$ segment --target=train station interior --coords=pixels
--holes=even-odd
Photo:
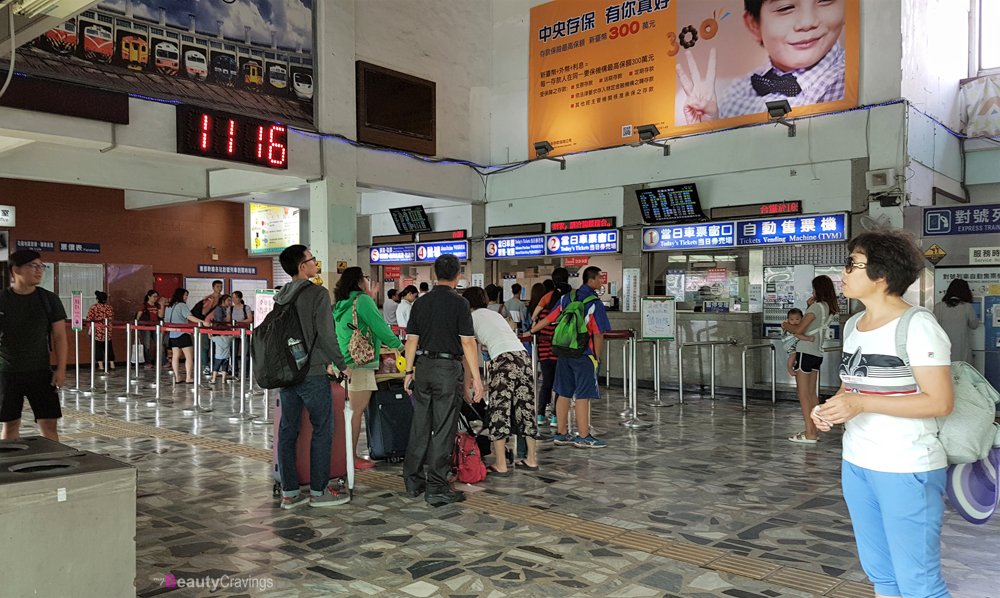
[[[862,563],[842,484],[845,426],[809,439],[783,328],[793,307],[807,312],[819,277],[832,282],[836,310],[818,331],[814,392],[825,402],[843,387],[849,317],[866,309],[843,285],[857,261],[848,245],[858,235],[900,230],[920,248],[921,270],[901,299],[934,311],[956,280],[967,281],[971,298],[966,360],[988,398],[1000,383],[1000,0],[174,0],[0,0],[0,258],[4,287],[16,285],[16,252],[37,251],[41,282],[64,306],[67,348],[57,443],[46,440],[26,400],[19,438],[0,439],[0,535],[11,545],[0,563],[0,596],[350,596],[873,597],[878,592]],[[376,455],[374,397],[356,440],[361,461],[343,465],[348,414],[333,387],[334,490],[351,501],[329,509],[285,509],[277,459],[280,392],[255,380],[250,347],[280,288],[293,282],[278,255],[301,243],[319,266],[312,282],[333,292],[344,271],[360,266],[371,298],[388,315],[388,292],[438,283],[434,260],[449,253],[461,262],[457,290],[492,287],[532,362],[539,466],[527,468],[514,437],[509,473],[492,471],[477,483],[452,482],[465,501],[434,507],[404,485],[404,458]],[[528,331],[540,290],[563,268],[573,289],[590,283],[609,325],[594,357],[599,395],[590,404],[590,435],[607,443],[600,451],[565,442],[543,395],[538,336]],[[950,466],[940,534],[940,570],[950,597],[997,598],[995,563],[999,551],[1000,433],[987,458]],[[195,338],[188,378],[171,363],[171,322],[145,319],[145,300],[187,290],[189,307],[217,292],[244,302],[213,323],[178,324]],[[398,394],[408,367],[392,357],[377,370],[378,393]],[[0,335],[0,380],[11,371],[7,335]],[[406,327],[392,315],[382,323],[405,341]],[[488,415],[459,422],[485,435]],[[229,375],[214,376],[221,345]]]

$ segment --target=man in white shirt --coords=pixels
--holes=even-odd
[[[397,326],[397,317],[396,313],[399,304],[396,300],[397,292],[394,288],[387,291],[387,299],[383,306],[383,316],[386,322],[391,326]]]

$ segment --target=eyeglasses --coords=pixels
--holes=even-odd
[[[858,262],[854,261],[852,258],[848,257],[846,261],[844,266],[845,272],[850,273],[856,268],[860,270],[866,269],[868,263]]]
[[[300,265],[306,264],[312,261],[313,262],[315,262],[317,258],[314,256],[310,258],[302,261],[301,263],[300,261]]]
[[[363,278],[367,280],[370,280],[370,275],[363,275]]]
[[[40,263],[29,263],[22,267],[32,269],[38,271],[45,271],[50,267],[46,264]]]

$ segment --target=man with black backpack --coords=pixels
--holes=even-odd
[[[557,357],[554,391],[557,395],[556,409],[558,433],[553,437],[553,443],[558,446],[572,445],[579,448],[605,448],[607,443],[591,435],[589,422],[590,410],[588,401],[600,398],[597,380],[598,358],[603,347],[603,334],[612,329],[603,304],[595,294],[602,284],[600,267],[590,266],[583,271],[583,283],[580,288],[563,295],[547,317],[541,320],[532,327],[533,334],[554,322],[556,326],[552,338],[552,351]],[[569,405],[571,397],[576,399],[575,410],[578,432],[575,436],[569,433],[568,426]]]
[[[328,487],[331,465],[331,449],[333,429],[332,397],[328,371],[331,363],[343,370],[347,369],[337,343],[328,290],[310,281],[318,272],[316,259],[305,245],[293,245],[286,248],[279,257],[282,269],[293,278],[275,297],[275,310],[288,315],[293,309],[296,317],[282,330],[292,330],[297,319],[302,338],[295,338],[275,327],[273,334],[277,342],[262,343],[269,328],[267,318],[255,332],[253,348],[256,378],[258,364],[269,361],[267,353],[277,353],[286,358],[288,369],[270,367],[269,376],[278,375],[272,370],[292,371],[292,384],[280,388],[282,415],[278,435],[278,461],[282,492],[281,509],[291,509],[306,503],[314,507],[333,506],[350,502],[350,496]],[[301,495],[296,470],[296,449],[302,408],[307,410],[313,428],[310,455],[310,495]]]

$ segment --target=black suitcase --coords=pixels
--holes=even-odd
[[[391,462],[401,462],[406,452],[414,410],[412,399],[404,390],[402,381],[393,380],[379,384],[379,390],[374,392],[365,413],[366,434],[370,458],[374,460],[385,460]]]

